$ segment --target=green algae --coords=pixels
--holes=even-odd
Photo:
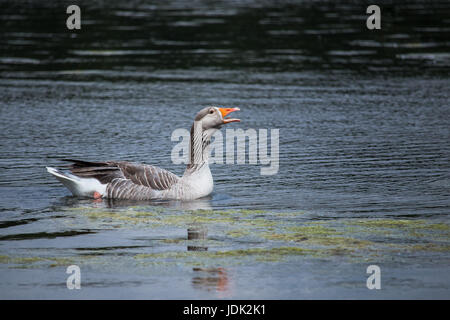
[[[343,233],[341,233],[329,228],[321,227],[323,228],[313,228],[305,226],[293,227],[287,229],[296,230],[301,230],[301,232],[273,233],[269,233],[267,232],[260,235],[267,240],[289,242],[302,242],[306,246],[315,246],[336,247],[344,249],[363,249],[373,244],[371,241],[358,239],[351,237],[335,236]]]
[[[163,258],[183,258],[187,257],[188,252],[182,251],[165,251],[167,252],[155,253],[150,253],[136,254],[133,259],[146,259],[150,258],[154,259]]]
[[[406,233],[406,236],[414,238],[420,238],[429,237],[438,239],[440,238],[448,240],[450,236],[450,225],[445,223],[431,223],[422,219],[367,219],[365,220],[359,220],[355,221],[351,220],[346,222],[347,225],[359,226],[361,229],[358,231],[375,234],[391,235]]]
[[[258,227],[272,227],[277,225],[277,222],[258,218],[256,219],[242,220],[242,223],[246,225]]]
[[[180,214],[176,215],[173,215],[161,217],[161,223],[166,224],[178,226],[185,226],[191,224],[227,224],[231,225],[236,223],[237,219],[230,217],[219,217],[201,216],[193,215]]]
[[[234,237],[237,238],[246,236],[250,234],[250,232],[249,230],[241,229],[233,230],[231,230],[226,232],[226,235],[230,237]]]
[[[283,232],[264,232],[259,235],[268,240],[280,241],[291,242],[299,242],[318,238],[319,237],[324,237],[341,234],[341,232],[338,232],[334,229],[320,225],[302,225],[298,226],[288,226],[281,230]]]
[[[67,266],[74,263],[75,260],[71,258],[59,257],[40,257],[36,256],[32,257],[20,257],[6,256],[2,255],[4,256],[0,256],[0,263],[5,264],[9,264],[18,265],[22,268],[32,268],[36,266],[41,263],[47,263],[49,267],[63,266]]]
[[[423,228],[433,230],[449,230],[450,228],[447,224],[440,223],[434,224],[429,224],[426,220],[412,219],[368,219],[364,220],[357,220],[355,221],[351,220],[346,223],[356,225],[362,226],[368,228]]]
[[[148,216],[143,216],[141,212],[137,215],[128,213],[109,211],[97,210],[89,210],[83,212],[89,219],[94,220],[98,220],[117,221],[134,224],[138,224],[143,223],[147,224],[153,222],[157,223],[159,221],[156,219],[148,218]]]
[[[300,233],[278,233],[264,232],[266,233],[262,233],[259,235],[268,240],[276,241],[293,242],[297,242],[304,241],[308,239],[309,238]]]
[[[66,267],[75,263],[75,260],[72,258],[53,258],[49,259],[51,261],[51,264],[48,266],[51,267],[55,267],[66,266]],[[86,258],[85,256],[84,258]]]
[[[133,214],[135,218],[136,217],[153,217],[157,216],[158,213],[154,212],[146,211],[138,211]]]
[[[450,233],[450,225],[443,223],[436,223],[432,224],[429,224],[423,227],[429,230],[444,231],[448,233]]]
[[[254,209],[241,209],[239,210],[235,210],[235,212],[240,214],[243,215],[263,214],[267,213],[268,212],[264,210]]]
[[[329,237],[319,237],[308,239],[308,242],[313,244],[325,246],[332,246],[344,248],[362,249],[374,244],[370,241],[347,237],[339,237],[331,236]]]
[[[271,212],[263,210],[240,209],[220,210],[207,209],[191,210],[169,210],[165,208],[157,210],[150,210],[146,207],[132,208],[128,207],[127,210],[82,209],[83,214],[91,220],[113,225],[115,221],[117,227],[142,225],[146,228],[160,228],[165,227],[188,228],[192,225],[203,225],[214,236],[223,236],[241,239],[238,241],[258,241],[270,245],[292,245],[301,246],[302,254],[317,257],[347,256],[351,258],[368,259],[382,252],[405,252],[420,251],[447,252],[450,227],[447,223],[433,223],[423,219],[399,219],[391,218],[377,219],[373,218],[363,219],[341,219],[304,221],[303,212]],[[204,258],[198,264],[202,264],[209,259],[251,256],[257,261],[277,261],[285,254],[265,251],[248,251],[175,251],[138,255],[134,257],[139,260],[155,258],[156,263],[162,259],[172,259],[191,264],[195,263],[195,258]],[[184,247],[192,245],[189,239],[161,239],[161,244],[171,244]],[[206,239],[198,245],[204,247],[223,247],[229,240],[212,243]],[[425,245],[411,245],[412,239],[423,239],[432,243]],[[436,241],[445,242],[437,245]]]
[[[4,256],[0,256],[0,263],[9,264],[30,264],[46,260],[44,258],[36,257],[14,257],[8,256],[2,255]]]
[[[133,210],[129,209],[125,210],[108,210],[87,208],[81,209],[76,209],[72,208],[71,211],[79,211],[91,220],[106,223],[117,222],[122,224],[116,227],[131,225],[141,224],[153,227],[158,227],[166,225],[184,227],[190,224],[196,224],[217,225],[219,224],[232,225],[240,224],[247,227],[267,228],[276,226],[279,222],[266,219],[264,216],[267,212],[263,210],[252,210],[248,209],[230,210],[213,210],[205,209],[182,211],[170,210],[164,211],[150,210]]]
[[[159,224],[160,220],[157,215],[159,210],[146,211],[142,210],[138,211],[132,208],[127,208],[127,210],[107,210],[103,209],[81,208],[68,208],[67,211],[77,211],[83,216],[87,217],[89,220],[99,222],[106,223],[117,222],[121,225],[113,227],[118,227],[126,225],[133,225],[142,224],[146,225]]]
[[[124,226],[129,224],[131,225],[142,224],[155,227],[167,225],[184,227],[190,224],[221,224],[232,225],[238,223],[246,224],[252,226],[265,227],[272,226],[276,223],[268,221],[263,218],[247,219],[241,219],[240,215],[255,214],[261,214],[265,212],[261,210],[232,210],[228,211],[214,210],[206,210],[202,209],[198,210],[182,211],[180,212],[172,210],[162,212],[150,211],[121,210],[115,211],[98,209],[94,210],[90,209],[85,209],[80,212],[91,220],[108,223],[115,222],[119,222]]]
[[[257,209],[230,209],[224,210],[203,209],[191,210],[187,211],[187,212],[194,215],[224,216],[246,217],[251,216],[255,217],[276,216],[274,217],[281,216],[291,216],[296,217],[294,216],[302,215],[306,213],[305,211],[296,211],[292,212],[288,211],[284,212],[273,212],[265,210]]]
[[[198,209],[196,210],[189,210],[185,211],[189,214],[194,215],[205,215],[222,214],[226,214],[226,212],[216,210],[208,209]]]
[[[185,242],[188,240],[183,238],[184,239],[162,239],[161,242],[171,244],[175,243],[176,244],[183,242]]]
[[[223,210],[203,209],[200,209],[196,210],[192,210],[186,211],[191,214],[198,215],[222,215],[226,216],[235,215],[245,216],[252,215],[259,215],[268,213],[268,212],[264,210],[252,209],[235,209]]]
[[[150,259],[148,258],[157,259],[175,258],[177,259],[182,258],[186,258],[192,256],[196,257],[211,258],[239,257],[252,256],[258,256],[271,255],[276,256],[299,255],[303,255],[307,254],[311,252],[311,250],[303,248],[297,247],[287,247],[267,248],[259,248],[239,249],[224,251],[174,251],[155,253],[138,254],[133,257],[136,259]]]
[[[372,250],[368,247],[376,247],[383,252],[393,254],[394,252],[406,254],[408,252],[426,251],[431,252],[448,252],[450,249],[449,240],[450,232],[450,226],[446,223],[435,223],[422,219],[361,219],[357,220],[347,220],[341,222],[345,227],[341,230],[348,234],[357,234],[361,237],[368,238],[378,238],[376,243],[365,240],[361,240],[354,242],[350,242],[346,238],[341,240],[329,238],[320,240],[319,242],[329,243],[330,241],[336,243],[337,247],[342,240],[342,246],[349,248],[368,249],[373,256],[376,250]],[[415,244],[410,242],[419,239],[426,242],[420,244]],[[395,243],[391,243],[392,239],[395,239]]]
[[[308,237],[309,236],[323,236],[340,234],[342,233],[338,232],[334,229],[320,225],[302,225],[300,226],[295,226],[287,227],[286,230],[301,234]]]
[[[408,250],[419,251],[424,251],[443,252],[450,252],[450,245],[448,244],[426,243],[428,244],[420,244],[412,245],[407,247]]]

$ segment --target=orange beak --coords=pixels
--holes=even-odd
[[[237,108],[218,108],[221,113],[223,119],[223,123],[225,124],[233,122],[240,122],[240,119],[236,119],[230,118],[232,119],[226,119],[225,117],[231,113],[235,111],[239,111],[241,109]]]

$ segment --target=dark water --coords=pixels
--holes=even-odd
[[[0,16],[0,298],[187,298],[299,299],[308,298],[450,298],[450,227],[448,217],[450,202],[450,107],[449,103],[450,39],[450,3],[443,1],[424,4],[408,0],[401,5],[379,1],[382,11],[382,30],[371,31],[366,28],[366,2],[166,1],[162,5],[143,1],[78,2],[82,12],[82,30],[70,31],[65,27],[67,1],[47,5],[39,1],[1,2]],[[177,128],[189,128],[196,111],[210,104],[239,106],[241,122],[232,128],[280,129],[280,165],[278,175],[260,176],[260,165],[213,165],[215,189],[210,198],[189,202],[124,203],[76,199],[45,171],[45,166],[59,166],[62,158],[131,160],[157,165],[181,175],[185,166],[171,163],[172,131]],[[382,290],[368,290],[366,268],[374,263],[382,269]],[[81,268],[81,290],[66,289],[66,267],[75,264]]]

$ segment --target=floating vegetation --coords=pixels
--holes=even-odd
[[[295,226],[289,227],[286,228],[287,231],[294,231],[292,232],[303,234],[307,236],[324,236],[342,234],[341,232],[337,232],[335,229],[321,225],[312,224],[308,224],[308,225]]]
[[[367,236],[373,236],[384,237],[379,242],[384,244],[385,246],[409,251],[433,251],[446,252],[450,251],[450,225],[446,223],[438,223],[432,222],[422,219],[361,219],[357,220],[346,220],[343,224],[355,226],[351,229]],[[391,243],[390,239],[396,239],[396,243]]]
[[[433,223],[423,219],[367,219],[365,220],[348,220],[344,222],[348,225],[359,226],[361,230],[365,230],[366,232],[383,233],[389,234],[405,232],[412,236],[426,236],[426,235],[450,238],[450,225],[446,223]]]
[[[292,255],[305,255],[313,252],[309,249],[304,248],[284,246],[286,247],[268,248],[258,248],[240,249],[224,251],[169,251],[157,253],[139,254],[134,256],[135,259],[140,260],[150,259],[154,261],[156,259],[183,259],[194,258],[198,265],[200,263],[199,259],[235,258],[254,257],[264,258],[265,257],[272,261],[280,260],[282,257]]]
[[[358,249],[362,249],[374,244],[373,242],[366,240],[357,239],[349,237],[336,237],[315,237],[308,240],[310,243],[325,246],[332,246],[346,248]]]
[[[450,227],[447,223],[434,220],[384,218],[311,220],[307,212],[299,211],[271,212],[263,210],[240,209],[220,210],[209,209],[187,210],[142,206],[119,208],[81,208],[73,211],[79,219],[87,218],[88,224],[99,223],[109,225],[115,228],[143,228],[151,234],[157,232],[157,237],[151,237],[146,241],[158,241],[159,245],[145,247],[152,251],[128,255],[134,257],[134,261],[148,265],[173,264],[185,264],[191,266],[201,266],[219,263],[242,263],[251,260],[261,262],[279,261],[289,256],[300,259],[311,258],[331,259],[337,256],[355,261],[365,261],[385,259],[392,259],[402,252],[402,258],[414,255],[416,251],[433,252],[450,252]],[[164,236],[168,230],[177,230],[177,235]],[[192,239],[192,230],[202,230]],[[180,230],[184,233],[184,237],[179,235]]]
[[[278,241],[291,242],[297,242],[304,241],[308,239],[308,237],[300,233],[279,233],[265,232],[260,234],[262,237],[268,240]]]
[[[68,266],[74,263],[76,260],[72,258],[60,257],[40,257],[36,256],[32,257],[12,256],[0,255],[0,263],[5,264],[15,265],[16,267],[23,268],[34,268],[40,265],[46,265],[50,267],[64,266]]]
[[[235,237],[235,238],[247,236],[250,234],[250,231],[245,229],[234,229],[229,231],[228,232],[227,230],[226,235],[230,237]]]
[[[259,210],[204,210],[206,209],[184,211],[170,210],[163,211],[159,210],[154,210],[150,211],[140,207],[138,208],[128,208],[124,210],[97,209],[87,208],[73,208],[69,211],[76,212],[92,220],[105,223],[118,222],[125,226],[129,224],[134,225],[141,224],[146,226],[154,227],[171,225],[183,227],[190,224],[221,224],[232,225],[237,223],[241,223],[253,226],[266,227],[275,225],[275,222],[268,220],[260,216],[265,214],[267,211]],[[249,217],[250,215],[259,217],[253,218]]]
[[[347,224],[359,225],[368,228],[409,228],[413,227],[422,226],[427,223],[423,220],[417,220],[409,219],[411,220],[401,219],[361,219],[357,220],[347,220]]]
[[[421,244],[413,245],[408,248],[409,250],[420,251],[425,251],[444,252],[450,252],[450,244],[440,244],[432,243],[429,243],[425,244]]]

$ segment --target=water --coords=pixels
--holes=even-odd
[[[368,31],[365,27],[365,5],[339,2],[296,2],[245,1],[233,2],[179,1],[151,4],[138,1],[79,2],[82,12],[82,31],[70,32],[65,28],[67,2],[44,4],[39,1],[2,2],[0,33],[0,278],[0,298],[111,298],[188,299],[231,298],[235,299],[386,298],[449,298],[450,227],[448,222],[450,181],[449,54],[450,6],[447,2],[394,4],[382,1],[382,31]],[[157,165],[181,175],[185,166],[171,163],[171,132],[177,128],[189,128],[196,112],[209,104],[239,106],[242,122],[229,127],[280,129],[280,165],[278,175],[260,176],[261,165],[213,165],[215,189],[211,197],[191,202],[156,202],[136,203],[82,200],[71,197],[69,192],[45,171],[45,166],[61,166],[61,158],[129,160]],[[75,264],[81,268],[81,290],[66,289],[66,267]],[[367,290],[367,266],[379,265],[382,273],[382,290]]]

